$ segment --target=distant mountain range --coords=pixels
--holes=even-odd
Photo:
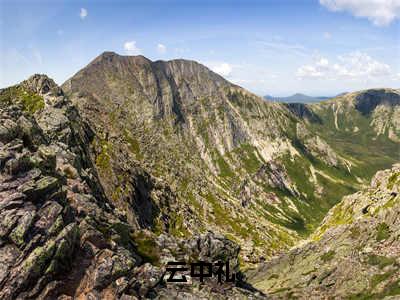
[[[319,102],[340,96],[347,93],[342,93],[338,95],[330,97],[324,96],[314,97],[299,93],[294,94],[294,95],[286,97],[276,97],[269,95],[265,95],[263,98],[265,99],[279,102],[292,103],[298,102],[299,103],[310,103]]]

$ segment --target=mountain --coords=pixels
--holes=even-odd
[[[329,212],[320,226],[311,237],[309,242],[298,247],[279,257],[275,258],[261,267],[250,276],[250,282],[270,295],[272,299],[305,298],[328,299],[393,299],[400,294],[400,257],[399,246],[400,220],[398,216],[400,212],[400,165],[396,165],[391,169],[378,172],[371,182],[371,186],[352,195],[347,196]]]
[[[125,57],[110,53],[104,53],[75,75],[62,86],[65,91],[98,136],[92,144],[98,172],[106,193],[122,211],[135,210],[133,214],[127,213],[128,217],[137,215],[137,211],[144,218],[129,221],[139,228],[147,228],[158,231],[167,231],[182,237],[206,230],[218,230],[241,242],[243,258],[247,262],[257,261],[261,255],[261,247],[271,253],[286,244],[292,245],[298,237],[297,232],[287,227],[295,227],[298,219],[295,212],[283,203],[285,217],[279,218],[267,214],[267,210],[276,200],[276,195],[255,184],[254,180],[270,180],[278,189],[295,193],[293,183],[284,178],[285,172],[280,165],[272,163],[261,168],[264,162],[280,152],[279,147],[291,149],[284,132],[290,113],[284,106],[265,102],[256,96],[230,83],[196,62],[180,60],[151,62],[143,57]],[[134,194],[137,183],[129,172],[138,164],[167,186],[174,194],[175,203],[155,199],[142,215]],[[266,170],[276,169],[274,177],[267,179]],[[148,197],[150,187],[144,187],[140,197]],[[261,198],[257,202],[252,199],[254,188]],[[273,118],[273,122],[265,123],[268,118]],[[120,152],[129,154],[121,157]]]
[[[373,140],[375,140],[380,137],[387,137],[393,141],[398,142],[400,134],[398,121],[400,114],[400,91],[393,89],[375,89],[358,92],[349,93],[319,104],[315,104],[312,108],[315,112],[320,114],[325,120],[326,125],[335,131],[349,131],[358,132],[364,127],[369,133]]]
[[[375,171],[389,167],[396,161],[398,143],[390,140],[386,135],[376,142],[365,139],[361,135],[370,134],[370,127],[360,130],[360,147],[372,146],[358,153],[348,153],[347,144],[337,143],[334,136],[326,135],[321,129],[335,127],[317,106],[294,107],[286,104],[270,103],[227,81],[202,65],[192,61],[180,60],[153,62],[141,56],[122,56],[106,51],[61,86],[94,132],[95,137],[91,145],[95,165],[106,194],[125,215],[133,226],[159,232],[165,231],[181,237],[210,230],[221,232],[240,244],[243,263],[250,265],[290,247],[313,231],[331,207],[339,201],[343,195],[350,193],[368,182]],[[155,198],[152,185],[138,184],[135,170],[139,167],[144,170],[171,191],[174,201]],[[349,111],[349,119],[357,115],[357,110]],[[354,139],[351,132],[344,137]],[[366,165],[371,172],[362,171]],[[308,113],[314,116],[315,120],[308,118]]]
[[[314,97],[299,93],[297,93],[287,97],[276,97],[269,95],[265,95],[263,98],[267,100],[280,102],[287,103],[309,103],[320,102],[331,98],[333,97],[322,97],[324,96],[318,97]]]
[[[218,299],[235,298],[241,299],[245,298],[260,299],[262,295],[243,282],[239,267],[238,256],[239,248],[237,244],[218,234],[209,232],[183,239],[164,234],[158,236],[148,231],[140,231],[130,224],[125,212],[119,211],[112,198],[107,198],[95,167],[96,161],[92,160],[91,145],[94,139],[94,133],[59,87],[45,75],[35,75],[20,84],[0,91],[0,279],[0,299],[119,299],[197,297]],[[166,287],[163,279],[166,272],[165,265],[167,261],[202,261],[229,262],[231,271],[237,274],[236,281],[222,285],[209,280],[200,285],[194,282],[190,285],[171,284]],[[134,174],[139,194],[150,191],[155,195],[141,198],[143,207],[148,207],[154,198],[172,202],[172,193],[143,170],[136,169]]]
[[[65,82],[61,88],[45,75],[35,75],[20,84],[0,91],[1,124],[0,129],[0,259],[6,262],[0,269],[0,298],[26,298],[88,297],[97,298],[141,297],[166,298],[180,297],[229,298],[262,298],[263,294],[252,287],[246,280],[245,271],[291,248],[312,234],[327,214],[343,197],[365,187],[377,170],[389,168],[399,160],[399,92],[387,89],[363,91],[345,95],[319,104],[283,103],[269,102],[229,82],[197,62],[185,60],[151,61],[142,56],[122,56],[106,51]],[[200,260],[230,262],[230,268],[238,274],[235,282],[220,285],[211,278],[202,283],[193,279],[191,284],[167,284],[164,279],[166,263],[173,260],[191,262]]]

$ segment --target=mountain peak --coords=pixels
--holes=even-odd
[[[185,68],[199,71],[215,73],[207,67],[197,61],[180,58],[169,60],[157,60],[153,61],[146,57],[142,55],[121,55],[115,52],[111,51],[104,51],[91,62],[88,66],[94,64],[101,62],[112,62],[116,63],[118,61],[124,61],[129,62],[127,61],[138,63],[145,63],[157,66],[163,66],[167,65],[171,66],[175,69],[180,68]]]
[[[151,60],[142,55],[121,55],[116,53],[112,51],[105,51],[95,58],[89,65],[93,64],[94,63],[105,62],[103,61],[113,62],[125,60],[130,61],[139,61],[151,63]]]
[[[111,51],[105,51],[98,56],[100,57],[104,57],[117,56],[121,56],[115,52]]]
[[[63,84],[64,91],[71,92],[83,86],[87,93],[92,93],[101,90],[105,92],[113,82],[125,83],[124,85],[142,91],[152,99],[156,99],[161,102],[160,95],[164,94],[158,90],[165,89],[168,85],[172,94],[176,93],[176,89],[180,87],[181,98],[197,98],[206,96],[217,92],[220,86],[229,84],[226,80],[203,65],[192,60],[178,59],[167,61],[158,60],[154,62],[147,58],[141,55],[137,56],[127,56],[116,54],[115,52],[105,51],[97,57],[84,68]]]

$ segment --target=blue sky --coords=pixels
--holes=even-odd
[[[199,61],[230,80],[260,95],[268,94],[283,96],[299,92],[314,95],[332,95],[345,91],[351,91],[374,87],[389,87],[400,88],[400,0],[324,0],[224,1],[220,0],[184,1],[156,0],[130,1],[38,1],[0,1],[0,88],[20,82],[34,73],[46,73],[61,84],[103,51],[114,51],[120,54],[133,55],[141,54],[153,60],[183,58]]]

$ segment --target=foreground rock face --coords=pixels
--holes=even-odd
[[[153,233],[140,230],[107,199],[92,162],[89,146],[93,139],[93,133],[80,117],[78,112],[52,80],[42,75],[36,75],[19,85],[0,91],[0,295],[1,299],[29,298],[46,299],[135,299],[143,297],[174,298],[252,298],[262,297],[253,291],[237,287],[244,284],[240,275],[236,282],[220,285],[210,280],[202,284],[193,279],[193,284],[184,286],[166,284],[164,278],[166,262],[179,260],[230,261],[231,268],[240,274],[238,259],[239,247],[224,237],[211,233],[193,236],[188,240],[178,239],[166,234],[156,237]],[[153,184],[155,191],[159,188],[143,170],[141,183]],[[149,207],[146,201],[150,198],[143,198],[142,207]],[[169,200],[173,196],[163,196]],[[134,217],[140,219],[138,212]]]
[[[258,288],[271,295],[272,298],[286,299],[290,297],[305,299],[313,298],[318,299],[332,298],[381,299],[400,294],[400,165],[395,165],[392,169],[378,172],[371,182],[371,187],[355,194],[346,197],[330,211],[319,228],[311,237],[312,241],[298,247],[283,255],[272,260],[250,275],[250,281]]]

